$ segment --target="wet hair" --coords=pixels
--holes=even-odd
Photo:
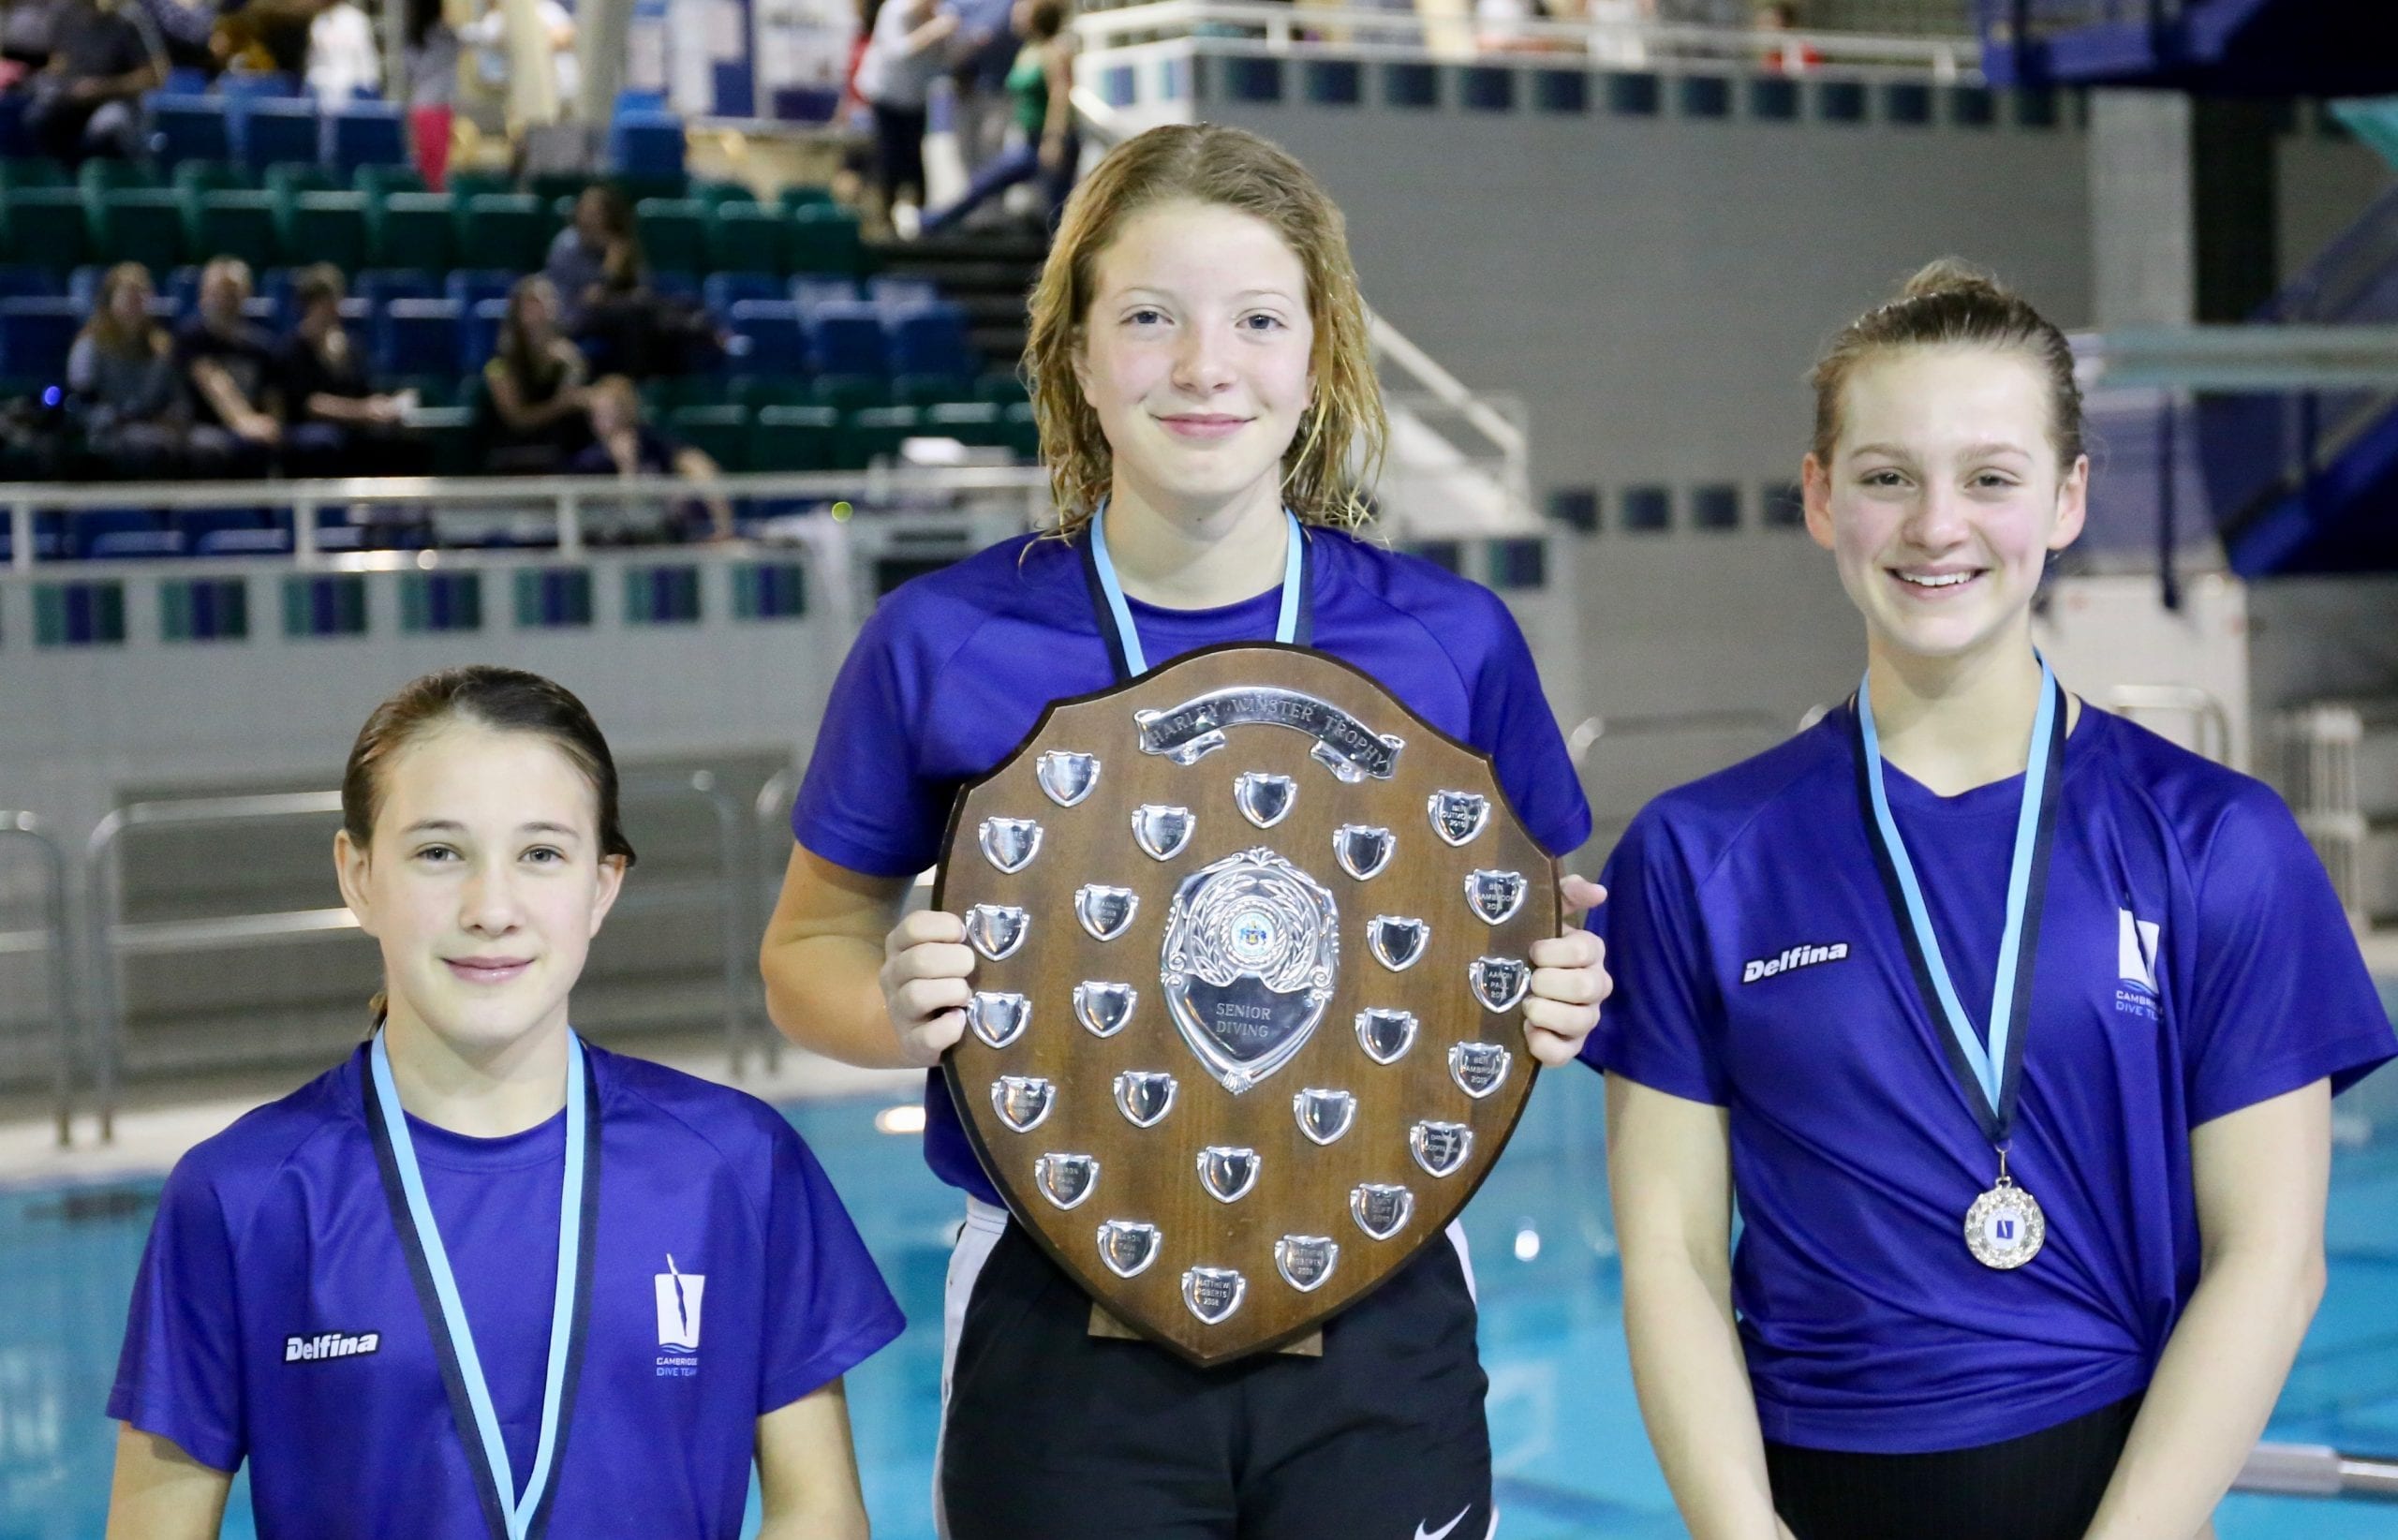
[[[1315,179],[1284,150],[1253,133],[1216,124],[1159,126],[1122,142],[1108,153],[1071,196],[1055,243],[1031,294],[1025,369],[1059,521],[1056,532],[1070,536],[1088,524],[1112,487],[1113,452],[1074,372],[1096,291],[1097,261],[1132,216],[1161,204],[1184,200],[1239,211],[1271,227],[1303,266],[1312,333],[1313,397],[1283,458],[1282,500],[1303,522],[1354,529],[1370,516],[1359,490],[1371,485],[1386,447],[1387,422],[1370,354],[1368,317],[1346,241],[1343,216]]]
[[[2039,370],[2050,395],[2050,437],[2066,471],[2084,452],[2082,400],[2070,347],[2063,332],[2024,300],[1985,272],[1955,259],[1941,259],[1927,265],[1907,281],[1898,298],[1866,313],[1843,331],[1824,352],[1809,376],[1817,402],[1812,449],[1818,462],[1828,467],[1839,438],[1845,384],[1859,363],[1882,353],[1924,347],[1976,347],[2021,355]]]
[[[383,805],[387,766],[407,746],[445,726],[464,722],[496,732],[531,733],[547,739],[588,780],[596,800],[600,853],[632,866],[637,856],[621,828],[617,773],[609,747],[583,703],[563,686],[528,672],[490,665],[472,665],[440,671],[416,678],[377,707],[359,733],[346,763],[340,792],[344,827],[353,847],[363,851],[371,849],[376,820]],[[385,1016],[386,995],[378,990],[369,1007],[377,1027]]]

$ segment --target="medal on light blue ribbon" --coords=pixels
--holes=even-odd
[[[1087,574],[1093,591],[1094,606],[1103,617],[1103,634],[1112,631],[1112,656],[1120,677],[1131,680],[1147,672],[1149,665],[1108,549],[1104,526],[1106,506],[1103,502],[1088,526]],[[1298,520],[1286,508],[1287,543],[1275,642],[1306,645],[1312,644],[1311,565],[1305,533]]]
[[[2040,689],[2018,812],[2001,940],[1985,1041],[1967,1013],[1939,944],[1917,872],[1889,806],[1870,691],[1870,670],[1858,688],[1856,714],[1860,799],[1885,881],[1929,1014],[1947,1029],[1947,1059],[1998,1158],[1997,1184],[1977,1196],[1966,1213],[1965,1239],[1976,1259],[1995,1269],[2018,1268],[2036,1255],[2045,1240],[2045,1217],[2031,1192],[2015,1184],[2007,1169],[2007,1145],[2017,1101],[2039,919],[2061,779],[2065,708],[2063,693],[2044,658],[2040,662]]]
[[[495,1540],[528,1540],[541,1533],[556,1482],[568,1408],[571,1403],[589,1303],[591,1220],[597,1198],[596,1109],[580,1037],[568,1030],[565,1164],[560,1202],[556,1271],[540,1418],[532,1465],[523,1492],[516,1491],[504,1439],[450,1260],[431,1207],[392,1073],[384,1034],[378,1032],[371,1043],[369,1118],[387,1193],[458,1427]]]

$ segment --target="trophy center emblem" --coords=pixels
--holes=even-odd
[[[1216,1079],[1236,1095],[1276,1072],[1303,1047],[1329,1005],[1339,964],[1338,911],[1328,889],[1277,852],[1260,847],[1219,861],[1186,879],[1172,900],[1162,954],[1161,977],[1170,1014],[1187,1043]]]

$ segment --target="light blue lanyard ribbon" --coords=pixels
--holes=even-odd
[[[1857,707],[1876,835],[1895,873],[1917,943],[1949,1029],[1988,1104],[2000,1139],[2004,1137],[2003,1083],[2013,1015],[2028,896],[2032,882],[2059,703],[2059,689],[2046,659],[2041,659],[2040,705],[2035,716],[2017,821],[2000,948],[1990,1009],[1987,1049],[1961,1001],[1940,947],[1917,874],[1888,804],[1879,742],[1871,703],[1870,667],[1858,689]]]
[[[392,1078],[384,1034],[375,1035],[370,1051],[371,1076],[413,1227],[437,1295],[439,1310],[472,1411],[481,1454],[500,1495],[510,1540],[525,1540],[548,1484],[560,1430],[563,1388],[570,1350],[580,1257],[586,1141],[585,1052],[578,1036],[570,1029],[566,1104],[566,1162],[560,1205],[555,1287],[541,1414],[534,1459],[524,1492],[515,1491],[506,1446],[447,1252],[428,1200],[405,1115]]]
[[[1106,505],[1103,502],[1089,526],[1092,558],[1119,641],[1130,676],[1137,677],[1149,670],[1132,615],[1110,556],[1104,530]],[[1304,534],[1295,515],[1284,510],[1288,531],[1285,566],[1275,640],[1286,645],[1295,641],[1303,595]]]

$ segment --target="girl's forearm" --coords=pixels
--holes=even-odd
[[[1694,1540],[1770,1540],[1782,1532],[1774,1513],[1754,1398],[1724,1289],[1710,1283],[1693,1264],[1674,1257],[1637,1266],[1627,1257],[1623,1279],[1626,1321],[1635,1382],[1645,1424],[1679,1508]]]

